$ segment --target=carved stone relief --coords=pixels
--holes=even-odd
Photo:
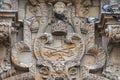
[[[96,17],[101,14],[100,21],[96,22],[92,21],[93,22],[87,22],[88,15],[94,7],[98,10],[102,8],[95,5],[94,0],[59,0],[61,1],[55,0],[29,0],[25,2],[24,9],[18,8],[18,3],[22,1],[18,0],[1,0],[0,4],[1,8],[0,15],[0,49],[1,53],[0,58],[0,79],[3,80],[119,80],[120,78],[119,63],[120,65],[119,58],[119,53],[120,25],[118,24],[108,24],[109,20],[116,21],[105,15],[108,15],[101,12],[100,14],[94,13]],[[19,21],[18,17],[23,10],[25,13],[21,19],[24,19]],[[99,2],[103,3],[99,0],[96,4],[100,4]],[[110,4],[115,2],[111,0]],[[118,16],[120,14],[114,14]],[[110,17],[113,13],[109,15]]]
[[[18,9],[17,5],[18,3],[17,2],[19,1],[15,0],[1,0],[1,8],[0,9],[5,10],[17,10]]]

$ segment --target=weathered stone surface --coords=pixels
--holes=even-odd
[[[0,79],[3,80],[120,80],[120,64],[119,60],[120,56],[119,54],[120,50],[120,23],[119,25],[120,17],[119,4],[120,4],[119,0],[0,0]],[[106,12],[103,8],[103,4],[110,5],[108,6]],[[90,16],[93,21],[87,21]],[[113,11],[108,11],[111,10]]]

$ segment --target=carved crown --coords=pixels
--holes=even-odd
[[[62,21],[58,21],[58,22],[53,24],[52,27],[52,34],[55,35],[59,36],[60,35],[66,35],[67,33],[67,25]]]

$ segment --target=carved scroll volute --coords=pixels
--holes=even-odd
[[[14,44],[16,45],[12,48],[11,59],[12,62],[16,68],[16,69],[23,70],[28,70],[33,64],[32,63],[32,59],[30,49],[28,46],[28,45],[21,41],[21,42]],[[25,56],[23,55],[27,55],[27,59]],[[22,60],[23,58],[25,59],[27,60]],[[22,57],[22,58],[20,57],[21,55]],[[27,61],[27,62],[26,63],[26,61]]]

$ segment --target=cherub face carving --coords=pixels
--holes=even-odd
[[[66,5],[62,2],[57,2],[54,6],[54,10],[55,12],[60,14],[64,12],[65,11]]]

